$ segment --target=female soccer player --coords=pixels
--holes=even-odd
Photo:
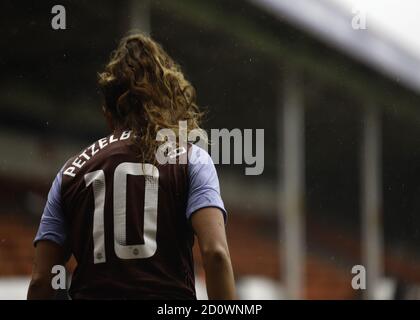
[[[160,129],[174,129],[176,135],[179,121],[187,121],[189,130],[199,128],[201,115],[195,101],[194,89],[184,76],[180,68],[159,45],[150,38],[137,33],[122,39],[99,78],[99,85],[104,96],[104,114],[111,131],[108,137],[100,139],[68,160],[53,182],[35,240],[35,255],[32,277],[28,292],[28,299],[52,298],[55,293],[51,283],[53,265],[64,265],[72,254],[78,263],[72,278],[69,294],[72,299],[196,299],[192,250],[195,233],[198,240],[205,270],[207,290],[209,299],[231,299],[235,297],[234,280],[225,232],[226,212],[220,194],[218,178],[213,162],[206,151],[190,143],[185,153],[179,152],[177,164],[161,164],[156,161],[156,151],[159,146],[156,136]]]

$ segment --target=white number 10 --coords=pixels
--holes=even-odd
[[[156,241],[157,223],[158,189],[159,172],[157,168],[151,164],[133,163],[126,162],[118,165],[114,172],[113,197],[114,241],[114,249],[117,256],[122,259],[132,259],[149,258],[155,254],[157,247]],[[141,175],[145,176],[144,215],[144,225],[143,232],[144,244],[134,245],[127,245],[126,234],[126,206],[127,184],[127,175]],[[104,231],[105,179],[105,175],[103,170],[99,170],[88,173],[84,176],[87,187],[92,184],[94,197],[93,232],[94,258],[94,264],[106,262]]]

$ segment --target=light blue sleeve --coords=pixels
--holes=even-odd
[[[193,213],[200,209],[207,207],[215,207],[220,209],[224,216],[225,221],[226,223],[227,213],[225,209],[223,201],[220,194],[219,182],[215,166],[209,154],[203,149],[195,145],[192,145],[188,162],[189,184],[189,190],[187,208],[186,214],[189,219]]]
[[[41,240],[49,240],[54,242],[64,247],[66,242],[67,236],[67,230],[63,211],[61,195],[62,170],[60,170],[52,184],[51,188],[49,192],[47,201],[41,219],[38,231],[34,240],[34,245]]]

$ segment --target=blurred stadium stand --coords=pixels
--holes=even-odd
[[[208,107],[210,112],[204,128],[265,128],[265,170],[261,176],[244,176],[244,165],[218,165],[222,193],[229,211],[228,234],[240,298],[290,298],[285,269],[288,240],[282,235],[287,225],[283,215],[281,192],[283,160],[282,140],[286,81],[291,70],[299,76],[298,90],[303,96],[304,112],[303,134],[304,186],[301,196],[304,203],[299,229],[303,240],[296,255],[303,253],[302,290],[297,297],[309,299],[359,299],[364,294],[351,288],[351,267],[366,262],[364,237],[362,160],[367,107],[375,104],[381,128],[380,174],[382,179],[375,217],[380,217],[374,235],[381,240],[373,252],[380,257],[378,274],[382,282],[388,279],[396,286],[390,293],[377,296],[391,298],[419,298],[420,256],[417,249],[420,244],[419,192],[420,154],[420,100],[419,59],[408,55],[385,37],[371,30],[349,32],[351,16],[323,1],[311,2],[317,19],[304,8],[310,1],[157,0],[149,2],[151,35],[180,63],[197,90],[199,104]],[[1,10],[11,14],[1,23],[5,38],[1,43],[0,111],[0,298],[23,298],[27,279],[31,272],[32,243],[50,184],[65,160],[85,146],[107,133],[100,111],[100,99],[95,85],[96,75],[119,39],[133,24],[133,4],[129,1],[60,1],[67,8],[68,30],[57,32],[49,28],[51,1],[22,6],[17,13],[13,0],[2,1]],[[199,258],[197,262],[198,278],[203,278]],[[199,283],[200,295],[203,296],[203,284]]]

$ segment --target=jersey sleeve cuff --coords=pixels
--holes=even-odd
[[[33,246],[36,247],[36,246],[39,241],[43,241],[46,240],[51,241],[59,245],[60,246],[65,247],[65,241],[57,236],[52,234],[46,234],[44,235],[35,237],[35,238],[33,241]]]
[[[227,213],[226,209],[222,206],[215,204],[205,204],[207,205],[203,205],[195,207],[194,207],[187,212],[187,215],[188,219],[191,219],[192,215],[196,213],[198,210],[206,208],[215,208],[219,209],[222,213],[224,220],[226,226],[227,222]]]

